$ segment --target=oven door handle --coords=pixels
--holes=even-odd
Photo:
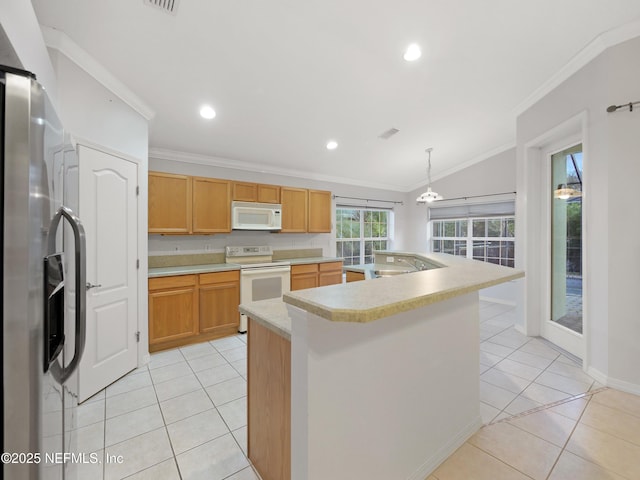
[[[263,267],[259,267],[254,269],[241,269],[241,276],[258,275],[267,275],[283,273],[290,273],[291,270],[290,267],[279,267],[273,268],[269,267],[265,268]]]

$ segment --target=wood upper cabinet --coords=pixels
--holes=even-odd
[[[308,190],[308,233],[331,233],[331,220],[332,206],[331,191]]]
[[[281,233],[303,233],[307,232],[308,198],[308,190],[299,188],[287,187],[281,187],[282,221]]]
[[[274,185],[258,184],[257,188],[258,202],[265,203],[272,203],[279,204],[281,201],[280,191],[281,193],[281,187]]]
[[[156,351],[159,344],[178,341],[191,337],[198,333],[198,291],[196,275],[182,275],[184,276],[165,277],[149,279],[149,343],[150,351]]]
[[[244,182],[240,182],[234,181],[232,189],[232,201],[239,201],[256,202],[258,198],[258,185],[255,183]]]
[[[231,209],[230,205],[231,191],[231,185],[229,181],[217,179],[200,177],[193,177],[193,218],[192,233],[200,233],[204,234],[217,233],[227,233],[231,231]]]
[[[282,204],[282,224],[281,233],[330,233],[332,229],[332,200],[330,191],[315,190],[202,177],[194,177],[158,172],[149,172],[149,216],[148,232],[160,234],[210,234],[231,232],[231,201],[239,201]]]
[[[238,308],[240,298],[239,271],[228,271],[203,274],[200,275],[199,304],[199,332],[204,333],[211,333],[215,332],[224,335],[232,334],[238,331],[240,316]]]
[[[148,233],[187,234],[191,232],[192,224],[192,179],[188,176],[156,172],[148,172]]]
[[[232,201],[241,201],[280,204],[280,186],[236,181],[237,182],[233,182]]]

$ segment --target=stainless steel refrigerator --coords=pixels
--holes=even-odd
[[[64,455],[74,451],[72,435],[77,403],[70,380],[84,350],[85,280],[84,232],[81,223],[66,205],[77,205],[77,199],[69,198],[64,189],[65,176],[77,166],[77,158],[43,89],[31,73],[0,65],[0,148],[2,216],[3,232],[0,248],[3,268],[2,283],[2,403],[3,417],[2,458],[3,478],[13,480],[62,479],[73,478],[73,463],[92,460]]]

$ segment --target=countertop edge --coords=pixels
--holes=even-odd
[[[291,339],[291,320],[288,315],[287,307],[280,298],[272,299],[246,304],[239,305],[239,311],[247,316],[252,320],[270,330],[280,336],[290,341]]]
[[[360,323],[365,323],[432,304],[503,283],[525,277],[524,272],[506,267],[499,267],[511,270],[510,275],[505,272],[499,275],[485,264],[465,264],[456,259],[452,258],[445,268],[454,274],[462,268],[471,268],[474,274],[479,277],[478,281],[468,282],[463,282],[458,286],[407,298],[400,298],[396,301],[368,308],[336,308],[319,301],[319,291],[313,296],[317,298],[303,298],[305,293],[291,292],[284,295],[283,301],[330,321]],[[429,260],[447,264],[446,258],[424,256]],[[361,284],[365,286],[368,282],[355,282],[347,285]],[[328,289],[339,287],[335,285],[321,288]],[[394,277],[399,280],[404,276]],[[370,280],[377,282],[383,279]],[[476,261],[463,259],[468,262]]]
[[[171,276],[187,275],[204,273],[208,273],[237,270],[240,270],[240,265],[231,263],[220,263],[218,264],[192,265],[184,266],[150,268],[148,271],[148,278],[155,278]],[[300,265],[316,263],[342,262],[344,258],[334,257],[307,257],[303,258],[283,259],[283,261],[288,261],[292,265]]]

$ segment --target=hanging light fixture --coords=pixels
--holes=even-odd
[[[558,199],[565,200],[572,198],[579,197],[582,195],[580,191],[570,187],[567,184],[563,183],[562,184],[558,184],[557,188],[554,192],[554,198]]]
[[[439,200],[443,200],[443,197],[431,189],[431,153],[434,148],[427,148],[426,151],[428,155],[427,180],[427,191],[423,193],[417,197],[416,202],[420,204],[429,203]]]

